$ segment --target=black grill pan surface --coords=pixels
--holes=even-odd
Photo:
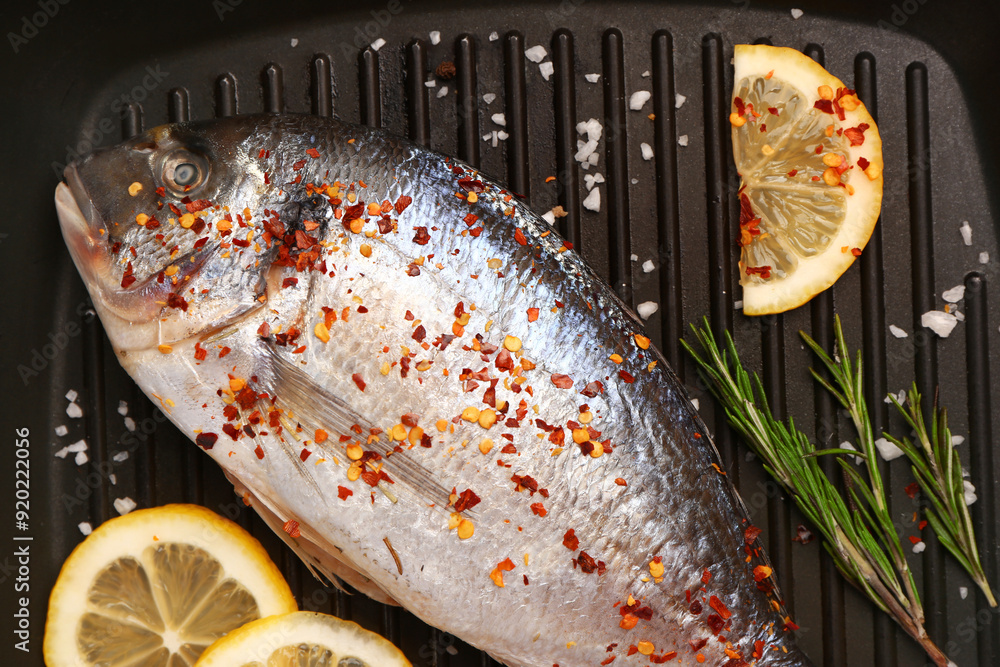
[[[834,445],[852,437],[850,423],[807,374],[812,359],[796,334],[801,328],[830,348],[834,312],[841,315],[850,347],[864,350],[875,429],[903,427],[880,397],[916,382],[927,398],[940,391],[978,498],[972,509],[984,565],[996,588],[1000,455],[992,450],[1000,379],[991,372],[1000,355],[1000,249],[997,245],[998,218],[995,39],[1000,22],[995,6],[966,1],[909,0],[893,3],[800,3],[804,15],[794,19],[788,5],[752,0],[695,4],[580,0],[533,4],[402,0],[351,4],[303,2],[288,6],[232,0],[161,5],[18,0],[4,4],[0,25],[10,31],[2,58],[4,159],[0,187],[7,208],[0,222],[0,260],[5,294],[0,343],[3,367],[3,529],[0,541],[4,663],[39,666],[48,594],[64,559],[82,538],[78,523],[97,525],[116,514],[114,500],[129,497],[142,508],[176,501],[200,503],[238,521],[264,543],[288,579],[301,607],[352,619],[399,644],[414,665],[461,667],[492,663],[484,654],[398,610],[322,586],[235,495],[218,468],[163,418],[118,365],[61,239],[51,198],[62,168],[73,156],[168,121],[268,111],[307,112],[376,125],[477,165],[525,196],[538,212],[562,204],[561,231],[631,305],[653,300],[661,306],[646,325],[715,430],[726,467],[763,533],[804,648],[819,666],[926,665],[926,657],[908,637],[842,580],[817,543],[793,543],[801,516],[726,427],[677,342],[689,323],[708,315],[715,330],[730,328],[746,361],[760,372],[776,413],[793,416],[819,442]],[[729,145],[728,112],[733,44],[761,41],[801,49],[855,89],[876,116],[884,144],[886,187],[881,221],[859,261],[829,290],[802,307],[779,316],[748,318],[738,310],[736,175]],[[927,529],[925,552],[911,557],[932,637],[961,667],[1000,665],[1000,619]],[[912,478],[903,459],[884,466],[897,528],[903,536],[917,535],[920,506],[903,491]],[[964,322],[941,340],[919,325],[922,312],[943,307],[942,290],[965,284]],[[30,507],[23,529],[15,516],[17,429],[29,429]],[[598,165],[585,172],[575,160],[577,124],[592,117],[604,126]],[[585,174],[603,174],[601,212],[584,210]],[[540,43],[555,67],[549,81],[523,52]],[[16,649],[20,597],[27,598],[29,651]],[[86,438],[89,460],[80,466],[53,453]],[[454,63],[457,75],[431,89],[423,84],[442,62]],[[640,113],[628,109],[628,96],[647,89],[653,98]],[[67,391],[78,391],[83,418],[67,416]],[[124,400],[136,430],[130,431],[118,409]],[[461,613],[463,591],[444,591]],[[958,231],[965,220],[973,230],[969,246]],[[503,129],[510,137],[492,146],[492,131]],[[640,143],[652,145],[654,160],[642,159]],[[905,339],[890,334],[890,323],[909,332]],[[27,546],[30,556],[25,570],[17,555]],[[505,128],[492,121],[494,113],[505,113]]]

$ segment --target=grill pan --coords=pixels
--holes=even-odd
[[[990,372],[1000,352],[1000,250],[997,246],[996,95],[1000,81],[992,62],[999,10],[969,0],[819,3],[803,0],[797,20],[786,5],[755,0],[692,4],[585,0],[525,3],[394,0],[353,4],[300,2],[291,9],[233,0],[151,6],[20,0],[5,5],[1,24],[10,31],[1,69],[5,157],[0,186],[9,207],[0,224],[0,264],[7,293],[2,342],[4,429],[30,429],[30,516],[26,530],[14,524],[14,445],[0,448],[7,497],[0,554],[5,656],[18,665],[42,665],[41,644],[48,595],[63,560],[82,538],[78,523],[97,525],[116,514],[114,500],[129,497],[141,507],[177,502],[197,502],[236,520],[263,542],[288,579],[301,607],[352,619],[396,642],[415,665],[455,667],[495,664],[485,655],[402,611],[322,586],[236,496],[216,465],[165,420],[119,367],[62,242],[51,197],[62,166],[76,155],[167,121],[268,111],[309,112],[374,125],[464,159],[523,194],[539,212],[562,204],[561,231],[629,304],[655,300],[660,307],[646,325],[714,428],[727,470],[761,528],[804,648],[819,666],[890,666],[928,663],[920,648],[840,577],[817,543],[793,543],[801,516],[726,427],[677,342],[688,324],[707,315],[717,332],[730,327],[746,361],[760,372],[773,407],[830,446],[852,437],[850,423],[806,373],[812,359],[796,333],[802,328],[830,349],[834,312],[841,315],[850,347],[864,349],[874,429],[903,429],[881,397],[916,382],[927,398],[939,389],[979,498],[971,508],[987,577],[998,586],[997,508],[1000,456],[991,450],[1000,378]],[[736,173],[730,156],[728,116],[733,44],[760,41],[801,49],[857,90],[879,123],[884,145],[886,188],[881,221],[859,261],[834,286],[805,306],[779,316],[747,318],[738,309]],[[1000,665],[1000,619],[927,529],[925,552],[911,557],[932,637],[960,667]],[[913,516],[921,507],[903,491],[912,478],[903,459],[883,466],[899,532],[919,535]],[[946,340],[919,326],[922,312],[943,307],[942,290],[965,284],[964,320]],[[575,160],[577,124],[592,117],[604,125],[599,164],[585,172]],[[30,636],[27,653],[13,648],[19,596],[29,596]],[[601,212],[584,210],[585,174],[604,174]],[[29,591],[15,593],[17,549],[30,544]],[[80,438],[87,439],[89,461],[80,466],[52,454]],[[541,43],[555,71],[548,81],[524,51]],[[647,89],[653,97],[641,112],[628,110],[628,96]],[[69,389],[77,390],[83,418],[66,416]],[[433,73],[444,61],[455,64],[455,76],[445,81]],[[136,431],[127,430],[118,402],[125,401]],[[445,591],[461,614],[462,591]],[[962,241],[962,221],[972,228],[971,246]],[[652,145],[654,160],[643,160],[640,143]],[[909,332],[905,339],[889,334],[890,323]],[[510,135],[493,147],[493,131]]]

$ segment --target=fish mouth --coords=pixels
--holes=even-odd
[[[74,162],[64,171],[65,181],[58,184],[55,193],[55,203],[62,233],[70,254],[112,341],[119,349],[144,349],[158,344],[158,316],[163,308],[155,302],[165,300],[170,287],[150,281],[131,290],[124,290],[114,275],[113,258],[107,247],[107,227],[81,179]]]

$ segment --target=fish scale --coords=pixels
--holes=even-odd
[[[207,275],[229,278],[193,294],[188,312],[163,309],[161,331],[180,318],[188,331],[204,319],[205,330],[173,342],[168,355],[154,345],[122,353],[115,322],[105,322],[120,361],[144,391],[165,401],[171,421],[205,447],[277,532],[289,518],[299,522],[302,538],[284,538],[310,566],[332,578],[346,566],[362,576],[349,580],[371,594],[390,596],[425,621],[488,651],[509,665],[596,664],[649,644],[657,654],[700,652],[706,665],[748,665],[759,640],[766,648],[756,665],[810,665],[785,629],[776,590],[769,595],[754,584],[753,567],[767,563],[762,551],[745,547],[746,512],[720,467],[708,433],[659,351],[637,347],[640,322],[545,222],[497,185],[459,163],[378,131],[324,119],[290,115],[268,115],[157,128],[136,140],[86,158],[66,171],[75,195],[86,192],[98,214],[88,221],[62,198],[59,213],[72,250],[74,235],[99,233],[101,211],[116,208],[117,164],[141,142],[157,138],[167,151],[193,139],[213,168],[203,191],[216,207],[252,211],[254,237],[267,244],[280,211],[304,210],[306,183],[354,185],[360,203],[412,200],[391,213],[397,231],[371,237],[346,230],[344,213],[317,228],[314,266],[326,261],[326,273],[278,265],[279,250],[238,249],[212,227],[199,257]],[[371,428],[390,429],[404,413],[416,413],[433,442],[431,448],[403,446],[377,463],[388,476],[376,485],[348,478],[349,459],[340,435],[387,455],[392,444],[367,442]],[[509,401],[508,417],[526,400],[527,411],[518,428],[507,428],[503,416],[490,430],[457,418],[467,406],[480,406],[488,381],[465,393],[458,374],[484,367],[497,382],[496,399]],[[507,334],[520,339],[522,357],[533,361],[521,393],[505,388],[497,363]],[[473,489],[482,501],[465,514],[475,523],[475,535],[463,541],[448,527],[447,490]],[[566,422],[578,419],[582,403],[596,416],[591,424],[613,451],[592,458],[574,443]],[[428,344],[452,329],[459,300],[472,315],[461,336],[433,354],[415,341],[407,309],[422,321]],[[237,414],[237,428],[223,434],[223,407],[244,381],[268,394]],[[246,422],[252,409],[283,411],[284,429]],[[629,629],[620,626],[630,594],[651,616]],[[248,306],[218,327],[216,304],[227,295]],[[313,333],[325,305],[339,312],[325,344]],[[381,363],[399,359],[404,345],[417,354],[405,379],[399,363],[383,376]],[[464,190],[458,179],[473,176],[484,184],[477,203],[455,196]],[[88,284],[101,318],[113,280]],[[518,491],[511,475],[531,475],[549,494]],[[490,573],[508,557],[514,564],[499,587]],[[255,284],[258,277],[268,285],[262,296],[231,293]],[[650,561],[658,555],[665,566],[662,582],[650,577]],[[473,348],[474,335],[499,348],[488,355]],[[463,218],[474,211],[483,233],[473,236]],[[561,452],[548,438],[551,427],[565,429]],[[156,182],[163,177],[153,169],[126,177]],[[482,436],[495,440],[488,457],[478,450]],[[586,573],[584,551],[604,569]],[[579,537],[577,548],[563,546],[569,528]],[[716,628],[708,618],[715,613],[732,616]],[[330,439],[316,444],[316,429],[329,429]],[[509,432],[517,453],[501,452]],[[429,229],[427,243],[418,243],[417,226]],[[602,382],[602,390],[581,393],[593,380]],[[415,367],[424,358],[435,361],[426,372]],[[539,307],[538,321],[528,322],[529,307]],[[418,257],[426,257],[417,275],[409,275]],[[441,434],[432,425],[441,418],[450,426]],[[501,258],[500,277],[486,262]],[[560,387],[559,373],[569,376],[572,387]],[[705,600],[696,614],[688,597]],[[539,501],[548,513],[543,517],[530,507]],[[372,247],[369,259],[359,253],[362,243]],[[209,350],[199,361],[195,342]],[[305,221],[289,218],[286,232]],[[715,639],[720,629],[732,648]],[[299,338],[282,342],[294,327]]]

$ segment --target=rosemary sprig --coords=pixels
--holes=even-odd
[[[923,610],[897,534],[886,509],[887,505],[878,468],[874,443],[862,400],[860,355],[856,370],[849,363],[830,360],[835,379],[845,379],[850,390],[841,393],[828,383],[827,388],[858,406],[862,451],[870,478],[867,483],[841,455],[838,461],[852,483],[846,494],[840,491],[823,472],[818,460],[820,453],[858,454],[848,450],[817,450],[804,433],[796,428],[793,419],[778,421],[771,414],[762,384],[757,374],[750,375],[743,367],[731,336],[726,331],[724,352],[720,350],[705,318],[702,328],[690,327],[706,356],[700,356],[685,340],[681,343],[699,365],[713,393],[723,406],[728,421],[762,460],[766,470],[784,486],[800,509],[822,536],[824,546],[843,575],[884,611],[889,614],[916,640],[939,667],[947,666],[949,660],[927,635],[923,627]],[[839,360],[849,359],[838,319],[836,329]],[[848,507],[848,497],[855,504],[856,512]]]
[[[934,404],[930,429],[926,425],[921,407],[921,397],[915,382],[908,393],[906,406],[900,404],[896,398],[890,395],[890,399],[913,430],[919,447],[907,438],[898,439],[887,433],[883,436],[902,450],[911,463],[913,473],[924,495],[933,506],[926,508],[927,520],[945,548],[954,556],[983,592],[990,606],[997,607],[997,602],[988,582],[980,562],[969,510],[964,497],[965,488],[959,456],[952,443],[952,436],[947,424],[947,410]]]

